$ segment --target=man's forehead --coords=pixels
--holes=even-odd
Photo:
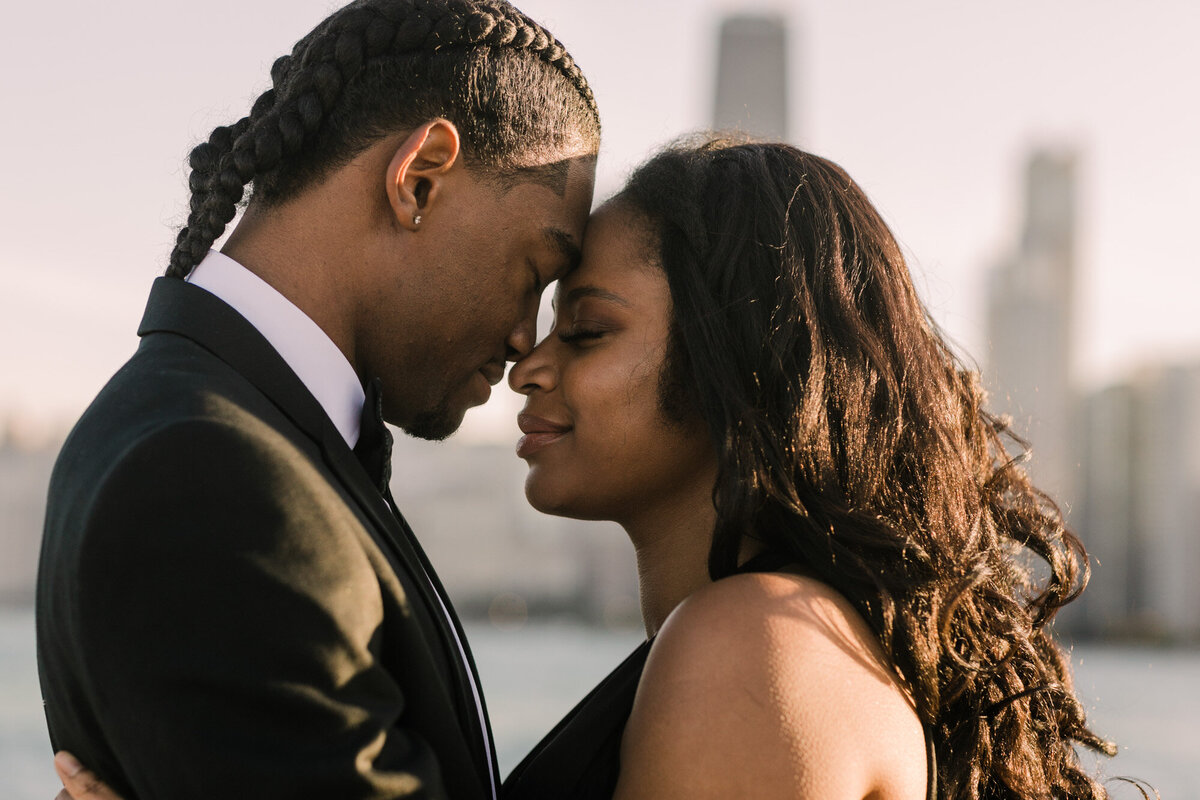
[[[565,197],[570,173],[570,163],[564,160],[520,169],[520,182],[525,183],[530,183],[548,188],[560,197]]]
[[[542,231],[548,245],[563,256],[568,263],[567,273],[571,271],[580,263],[582,256],[581,243],[569,232],[556,227],[547,227]]]
[[[549,189],[559,197],[565,199],[573,170],[585,170],[589,181],[594,173],[597,158],[595,154],[583,154],[515,168],[510,171],[505,170],[505,177],[510,184],[509,189],[522,184],[533,184]]]

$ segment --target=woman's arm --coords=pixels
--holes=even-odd
[[[666,621],[650,654],[623,739],[617,800],[660,800],[716,798],[821,798],[825,800],[905,800],[925,797],[925,755],[923,729],[897,679],[885,665],[873,634],[847,601],[829,587],[808,578],[778,574],[746,574],[723,579],[689,597]]]

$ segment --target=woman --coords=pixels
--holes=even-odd
[[[511,386],[527,395],[519,452],[531,464],[525,491],[534,506],[548,513],[618,520],[637,547],[644,619],[654,644],[622,668],[643,672],[621,744],[616,797],[923,797],[995,797],[1103,797],[1104,790],[1077,767],[1075,742],[1112,754],[1113,748],[1088,730],[1062,658],[1044,626],[1083,584],[1084,555],[1051,502],[1034,489],[1003,447],[1004,425],[985,413],[977,376],[961,368],[917,299],[896,241],[861,191],[837,165],[786,146],[710,143],[672,148],[646,163],[589,224],[583,266],[558,286],[555,329],[510,375]],[[543,797],[616,778],[612,756],[583,765],[584,782],[555,784],[545,777],[581,764],[569,752],[588,749],[568,719],[510,778],[509,787]],[[631,681],[618,677],[574,713],[602,729],[604,708],[620,707]],[[1024,552],[1044,558],[1045,586],[1033,586]],[[937,754],[936,771],[927,769],[926,751]]]
[[[892,234],[858,187],[834,164],[787,146],[713,141],[667,149],[638,170],[623,191],[598,211],[589,226],[582,265],[557,287],[555,329],[510,375],[510,385],[527,396],[517,453],[529,462],[526,496],[542,512],[622,523],[637,550],[647,642],[576,708],[511,775],[505,789],[511,797],[701,798],[705,797],[976,798],[1106,797],[1105,790],[1078,766],[1073,745],[1116,751],[1087,728],[1064,660],[1045,627],[1086,581],[1086,558],[1052,502],[1034,488],[1004,447],[1005,425],[985,412],[977,375],[962,368],[924,312]]]

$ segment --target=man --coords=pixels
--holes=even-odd
[[[38,656],[49,729],[55,750],[70,750],[125,798],[486,798],[498,793],[490,731],[469,650],[445,593],[386,489],[390,439],[379,417],[423,438],[444,438],[533,343],[540,291],[574,265],[591,200],[600,126],[591,92],[571,59],[551,36],[502,0],[360,0],[332,14],[272,67],[272,85],[244,120],[218,130],[191,153],[191,215],[142,318],[140,349],[95,399],[65,444],[52,478],[39,576]],[[249,206],[220,253],[210,252],[249,186]]]

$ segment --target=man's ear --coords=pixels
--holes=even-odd
[[[386,172],[386,188],[389,202],[398,223],[409,230],[417,230],[442,190],[446,174],[461,160],[461,144],[457,128],[450,121],[439,118],[426,123],[414,130],[394,153]]]

